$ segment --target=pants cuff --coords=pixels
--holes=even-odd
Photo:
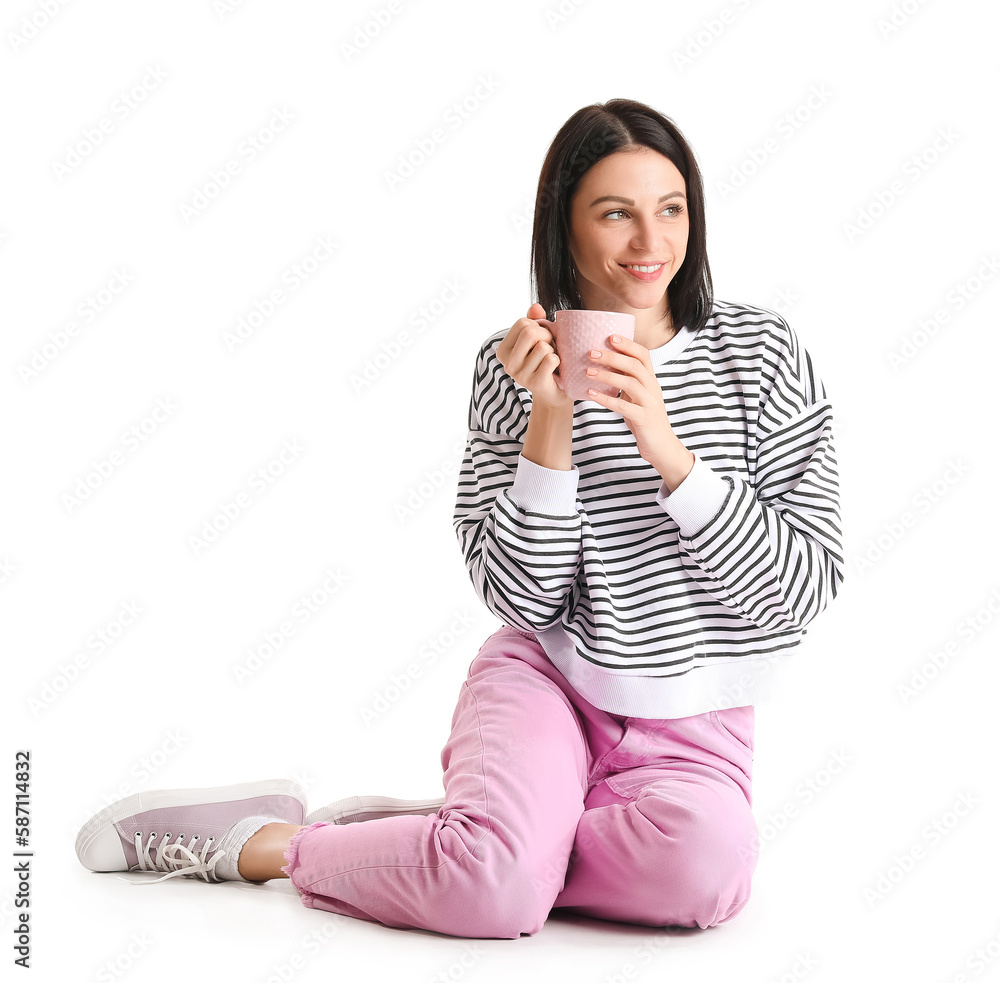
[[[293,835],[287,848],[284,852],[285,866],[281,867],[281,872],[287,875],[292,885],[300,895],[302,903],[307,907],[314,907],[313,901],[314,895],[304,888],[295,883],[293,875],[295,869],[298,864],[298,855],[300,843],[302,836],[314,829],[335,824],[329,822],[321,821],[303,827]]]

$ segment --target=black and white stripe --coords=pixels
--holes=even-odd
[[[531,394],[508,376],[495,355],[506,328],[486,338],[477,358],[468,421],[469,432],[454,509],[454,527],[477,595],[500,620],[531,632],[562,624],[582,657],[595,667],[653,675],[678,675],[716,660],[774,652],[797,645],[808,624],[834,598],[843,578],[838,472],[833,440],[831,404],[809,356],[786,321],[771,310],[716,301],[708,324],[662,365],[653,363],[672,427],[685,446],[711,471],[722,501],[713,518],[687,536],[657,497],[665,488],[657,471],[639,456],[634,437],[620,415],[592,401],[578,401],[574,408],[572,462],[578,474],[575,506],[555,514],[523,508],[510,496],[531,408]],[[545,470],[554,482],[565,481],[571,473]]]

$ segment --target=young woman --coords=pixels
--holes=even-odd
[[[513,938],[538,932],[552,908],[644,925],[712,927],[733,917],[748,901],[758,850],[751,794],[755,706],[811,621],[835,595],[843,576],[837,471],[830,401],[807,353],[788,324],[771,310],[714,300],[706,248],[704,194],[696,159],[674,123],[644,104],[619,99],[579,109],[560,129],[547,153],[537,190],[531,269],[539,303],[481,345],[473,379],[468,438],[455,508],[456,533],[478,596],[505,624],[483,643],[463,683],[442,757],[444,797],[426,802],[353,798],[307,813],[302,791],[291,782],[141,793],[103,810],[80,830],[77,856],[91,870],[141,870],[213,880],[289,878],[305,905],[399,927],[416,927],[462,937]],[[635,339],[614,337],[590,353],[592,378],[621,392],[573,401],[560,389],[550,319],[558,307],[634,314]]]

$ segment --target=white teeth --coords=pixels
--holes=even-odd
[[[626,264],[628,269],[636,270],[642,272],[653,272],[661,268],[662,264],[660,264],[653,266],[641,266]]]

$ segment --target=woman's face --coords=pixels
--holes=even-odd
[[[664,312],[668,285],[685,258],[689,229],[685,181],[677,168],[667,157],[645,146],[612,153],[587,170],[574,193],[570,209],[569,246],[576,269],[576,282],[586,309],[617,311],[627,313],[659,306]],[[628,265],[659,266],[652,273],[630,272]]]

